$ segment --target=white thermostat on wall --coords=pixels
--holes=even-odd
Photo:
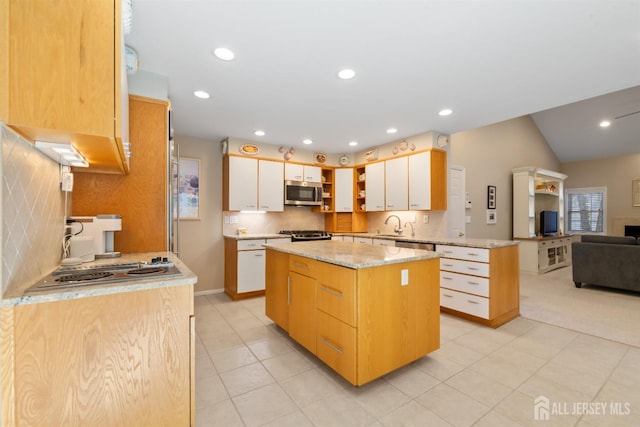
[[[347,165],[349,162],[349,160],[347,156],[346,155],[342,155],[339,159],[339,164],[343,166]]]

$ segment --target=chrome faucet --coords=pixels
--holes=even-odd
[[[413,225],[411,222],[406,222],[404,227],[406,228],[407,225],[410,225],[411,227],[411,237],[415,237],[415,233]]]
[[[391,218],[394,217],[398,220],[398,226],[394,228],[394,232],[399,235],[401,235],[403,230],[401,224],[401,219],[396,215],[391,215],[387,217],[384,223],[386,225]]]

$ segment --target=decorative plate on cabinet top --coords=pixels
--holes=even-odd
[[[241,146],[240,145],[239,149],[242,154],[249,155],[254,155],[258,154],[259,150],[259,147],[255,145],[251,144],[245,144]]]

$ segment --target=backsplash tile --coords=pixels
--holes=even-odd
[[[60,191],[59,176],[59,165],[33,147],[34,146],[0,122],[0,136],[2,147],[2,294],[10,286],[34,280],[50,271],[60,262],[62,251],[62,238],[64,226],[64,213],[65,193]]]

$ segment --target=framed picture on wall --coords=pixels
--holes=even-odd
[[[200,159],[181,157],[179,161],[179,174],[174,171],[174,176],[177,176],[178,181],[174,195],[173,207],[174,211],[174,218],[176,218],[179,210],[179,219],[194,220],[199,219],[199,187],[200,165]]]
[[[494,210],[487,210],[487,218],[486,223],[490,225],[493,225],[497,223],[496,211]]]
[[[488,186],[487,207],[487,209],[496,209],[496,187],[494,186]]]

